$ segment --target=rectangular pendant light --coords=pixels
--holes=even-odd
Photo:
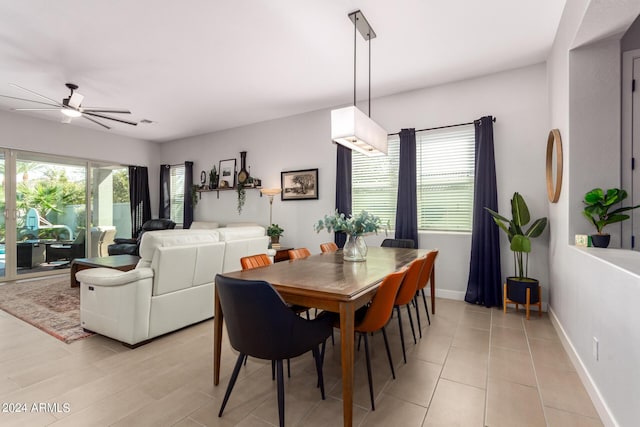
[[[331,111],[331,137],[333,141],[354,150],[356,150],[368,156],[381,156],[387,154],[387,132],[379,125],[355,106],[350,106]]]

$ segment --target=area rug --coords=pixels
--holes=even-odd
[[[80,325],[80,287],[70,288],[69,274],[46,278],[11,282],[0,284],[0,309],[38,328],[60,340],[69,343],[93,335],[93,333],[85,332]]]

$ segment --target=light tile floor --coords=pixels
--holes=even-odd
[[[218,419],[217,414],[236,356],[224,338],[221,385],[214,387],[212,381],[212,321],[208,321],[165,336],[133,351],[105,337],[96,336],[67,345],[0,310],[0,403],[13,405],[13,411],[26,407],[26,413],[0,413],[0,426],[269,426],[278,424],[275,383],[271,381],[271,363],[251,359],[242,371],[223,417]],[[403,364],[396,318],[387,326],[397,378],[392,380],[381,335],[372,338],[373,375],[376,399],[376,412],[370,411],[364,352],[356,352],[354,426],[596,426],[602,424],[546,314],[541,319],[534,314],[529,321],[511,308],[506,315],[500,310],[474,306],[462,302],[438,299],[431,325],[427,326],[423,310],[423,337],[414,345],[408,323],[404,326],[408,363]],[[310,353],[291,361],[292,378],[286,380],[286,424],[292,426],[334,426],[342,424],[342,412],[339,347],[328,344],[325,365],[327,400],[321,401]],[[60,404],[43,411],[34,411],[31,405],[46,402]]]

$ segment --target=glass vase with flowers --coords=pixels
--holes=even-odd
[[[340,213],[336,210],[333,215],[326,215],[314,225],[315,232],[319,232],[325,228],[328,232],[342,232],[347,234],[347,241],[343,249],[343,257],[345,261],[366,261],[367,247],[363,237],[364,234],[373,232],[377,233],[383,226],[380,218],[363,210],[358,214],[347,217],[344,213]]]

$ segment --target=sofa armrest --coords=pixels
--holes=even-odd
[[[154,274],[152,268],[138,268],[125,272],[108,268],[95,268],[78,271],[76,274],[76,278],[79,282],[99,286],[121,286],[148,278],[153,278]]]

